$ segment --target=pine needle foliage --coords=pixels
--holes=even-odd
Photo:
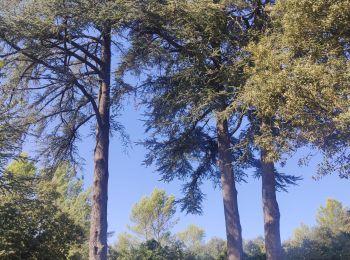
[[[76,141],[79,141],[81,127],[94,127],[93,121],[101,123],[98,107],[99,99],[99,87],[102,75],[102,62],[100,57],[102,45],[101,36],[101,30],[106,23],[110,24],[113,28],[116,52],[122,47],[116,39],[119,34],[121,25],[124,21],[120,13],[124,11],[118,1],[95,1],[91,0],[77,1],[63,0],[65,1],[51,0],[10,1],[6,0],[0,2],[0,35],[2,72],[1,91],[9,93],[18,100],[22,100],[22,107],[27,112],[22,122],[22,126],[29,127],[31,135],[45,142],[40,142],[39,156],[51,164],[56,164],[67,159],[75,163],[81,161],[77,152]],[[111,92],[110,104],[113,118],[117,118],[121,96],[127,90],[114,81]],[[123,127],[115,120],[111,120],[111,130],[120,131],[125,138]]]
[[[274,158],[279,158],[284,152],[293,152],[302,145],[308,144],[322,151],[324,159],[319,168],[319,176],[333,172],[337,172],[342,177],[348,178],[349,174],[349,93],[349,53],[350,35],[347,24],[349,23],[349,1],[344,0],[336,1],[287,1],[279,1],[275,7],[270,8],[271,28],[267,29],[257,43],[251,44],[247,50],[252,54],[252,66],[245,70],[251,75],[243,94],[245,101],[256,108],[256,114],[261,117],[273,118],[273,127],[278,133],[278,137],[272,136],[271,131],[267,129],[263,130],[263,134],[256,140],[259,145],[270,148]]]
[[[243,170],[253,164],[251,151],[235,148],[240,141],[235,133],[242,123],[244,111],[232,108],[230,104],[234,103],[246,79],[244,68],[246,51],[242,48],[248,44],[250,37],[250,30],[256,26],[263,15],[260,11],[265,3],[258,1],[190,1],[136,1],[139,19],[130,26],[132,47],[126,56],[121,71],[131,69],[137,73],[146,73],[146,79],[139,89],[147,108],[145,124],[149,138],[143,143],[149,151],[145,161],[146,165],[155,164],[163,180],[167,182],[177,179],[184,180],[183,191],[185,195],[180,201],[182,210],[194,213],[201,213],[201,203],[204,197],[199,185],[209,179],[218,185],[220,176],[217,166],[218,154],[216,120],[228,120],[236,181],[244,178]]]

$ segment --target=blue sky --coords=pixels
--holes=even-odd
[[[181,197],[181,182],[173,182],[168,184],[158,181],[159,177],[152,167],[145,168],[142,164],[146,150],[141,146],[135,145],[124,152],[116,133],[112,138],[110,143],[109,188],[108,215],[109,231],[115,232],[108,242],[114,243],[118,233],[126,231],[132,206],[143,196],[149,195],[155,187],[164,189],[177,197]],[[346,206],[350,206],[349,181],[340,179],[336,176],[327,176],[317,182],[311,178],[316,172],[317,158],[312,160],[308,166],[300,168],[297,166],[298,158],[308,151],[303,150],[297,153],[295,157],[291,158],[283,169],[285,173],[301,175],[304,179],[296,186],[290,188],[288,193],[282,192],[278,193],[278,198],[281,214],[281,234],[283,241],[292,235],[294,229],[302,223],[310,225],[315,224],[315,215],[319,206],[325,203],[327,198],[333,198],[339,200]],[[221,193],[220,189],[214,189],[212,184],[208,182],[203,185],[203,190],[207,196],[204,202],[203,215],[186,215],[178,210],[177,216],[181,219],[172,232],[181,231],[191,224],[195,224],[205,229],[207,240],[214,236],[225,238],[225,231],[223,209]],[[244,239],[250,239],[263,234],[263,222],[260,181],[255,179],[248,179],[248,183],[238,184],[239,208]],[[132,143],[141,140],[145,136],[143,127],[141,111],[136,109],[133,103],[129,102],[119,119],[130,135]],[[93,156],[94,140],[85,137],[79,146],[80,154],[85,160],[84,173],[85,185],[90,186],[93,172]]]

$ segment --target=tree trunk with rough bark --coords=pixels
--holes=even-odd
[[[108,190],[108,164],[110,121],[110,88],[111,66],[111,28],[107,25],[102,32],[101,69],[101,83],[99,91],[98,104],[99,115],[96,131],[96,143],[94,157],[94,176],[92,190],[92,205],[90,231],[89,252],[89,260],[107,260],[107,212]]]
[[[224,211],[226,227],[227,241],[227,251],[229,260],[238,260],[242,259],[243,254],[241,229],[239,213],[238,208],[237,191],[235,186],[235,182],[232,163],[232,154],[230,150],[230,137],[228,127],[228,123],[226,119],[222,119],[218,116],[217,123],[218,147],[218,165],[221,175],[221,180],[223,196]]]
[[[262,149],[261,154],[262,183],[262,197],[264,217],[264,222],[265,244],[267,259],[270,260],[278,260],[282,259],[282,249],[280,235],[280,215],[278,203],[276,197],[276,183],[275,176],[274,163],[267,160],[267,156],[266,152]]]

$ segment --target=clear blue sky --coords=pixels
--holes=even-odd
[[[116,232],[109,240],[110,244],[114,242],[118,233],[126,231],[129,220],[129,215],[132,207],[142,196],[150,194],[154,188],[161,188],[166,190],[169,194],[173,194],[177,197],[181,196],[181,182],[173,182],[168,184],[158,181],[159,177],[153,168],[147,168],[141,164],[147,151],[141,146],[135,145],[125,154],[116,133],[110,142],[110,163],[109,170],[110,174],[109,189],[108,214],[109,231]],[[281,214],[281,233],[283,241],[292,235],[294,229],[302,223],[313,225],[317,208],[329,198],[334,198],[344,203],[344,205],[350,206],[349,188],[350,184],[349,180],[342,180],[335,176],[327,176],[319,181],[313,181],[312,176],[316,170],[317,159],[313,160],[308,167],[299,168],[296,163],[304,151],[300,151],[295,158],[290,159],[287,165],[283,168],[283,172],[292,173],[303,176],[304,180],[300,182],[298,186],[291,187],[288,193],[278,193],[278,198]],[[190,224],[195,224],[205,229],[207,240],[214,236],[225,238],[225,228],[221,193],[219,189],[214,189],[210,182],[203,184],[203,189],[207,196],[204,204],[203,215],[186,215],[178,211],[179,222],[172,232],[176,232],[184,229]],[[247,183],[238,184],[239,208],[244,239],[250,239],[263,234],[263,219],[261,203],[261,194],[260,181],[255,179],[249,179]],[[144,131],[141,112],[135,108],[131,101],[126,107],[120,119],[130,136],[132,142],[141,140],[144,136]],[[92,139],[84,138],[79,147],[81,156],[86,159],[84,170],[85,182],[87,186],[91,184],[93,169],[93,153],[94,143]]]

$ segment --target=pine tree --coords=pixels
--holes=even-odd
[[[21,104],[21,100],[15,100],[11,93],[5,90],[0,89],[0,189],[6,189],[5,183],[9,184],[10,183],[3,178],[7,177],[3,175],[4,168],[10,160],[15,158],[20,154],[23,139],[26,128],[22,126],[18,119],[23,117],[24,112]],[[4,64],[1,60],[1,53],[0,56],[0,81],[3,77],[2,71]],[[2,50],[0,47],[0,53]]]
[[[170,231],[178,220],[174,220],[174,215],[176,211],[175,201],[175,197],[171,195],[168,195],[162,190],[155,189],[149,197],[144,197],[137,203],[133,206],[130,218],[133,223],[133,225],[129,227],[132,231],[139,235],[147,241],[153,239],[162,245],[167,242],[170,235]]]
[[[152,71],[141,87],[147,109],[146,131],[152,136],[143,144],[150,150],[145,161],[147,165],[155,164],[164,181],[171,181],[176,178],[187,181],[183,188],[182,209],[193,213],[200,213],[204,195],[199,186],[208,178],[222,187],[226,227],[229,259],[242,259],[242,241],[237,198],[236,182],[244,177],[243,169],[253,164],[250,152],[237,149],[238,141],[235,134],[240,127],[245,113],[241,108],[235,110],[238,94],[246,79],[244,68],[246,51],[242,48],[248,44],[250,37],[249,30],[258,25],[263,17],[262,9],[264,4],[258,1],[189,1],[137,1],[137,11],[140,18],[131,27],[132,47],[124,62],[125,69],[131,68],[137,72]]]
[[[245,91],[245,100],[256,107],[257,112],[260,116],[274,119],[273,127],[278,131],[278,137],[274,137],[274,157],[279,159],[281,152],[292,152],[302,145],[308,144],[322,151],[324,156],[324,161],[319,168],[320,176],[333,172],[339,173],[340,177],[347,177],[349,173],[349,79],[349,50],[350,34],[346,25],[349,21],[349,1],[316,1],[304,0],[302,1],[280,1],[271,11],[272,26],[264,34],[256,44],[252,44],[249,49],[252,55],[253,66],[248,70],[251,75]],[[265,132],[264,137],[271,136]],[[260,143],[264,143],[262,137]]]
[[[117,41],[118,34],[125,13],[120,2],[106,0],[102,1],[86,0],[81,1],[59,0],[11,1],[5,0],[0,2],[0,39],[4,52],[2,56],[5,65],[2,70],[5,79],[2,83],[1,87],[3,91],[10,91],[13,96],[19,96],[24,98],[26,102],[25,108],[32,117],[30,122],[22,122],[26,126],[30,125],[35,135],[40,140],[44,140],[40,156],[46,158],[46,162],[53,164],[67,160],[77,162],[76,142],[79,138],[81,128],[92,122],[95,129],[96,146],[94,152],[94,176],[92,192],[92,204],[90,238],[90,259],[107,259],[107,205],[108,183],[108,159],[109,135],[114,130],[120,130],[121,126],[111,119],[119,108],[121,95],[124,91],[120,85],[112,84],[111,63],[112,56],[111,49]]]
[[[281,1],[266,10],[269,15],[267,28],[259,32],[257,42],[252,42],[247,50],[251,55],[251,63],[246,70],[250,76],[242,93],[243,98],[242,102],[254,107],[254,116],[262,121],[254,138],[254,142],[261,150],[265,158],[261,158],[261,163],[266,162],[267,170],[263,177],[271,176],[263,184],[263,200],[271,204],[264,203],[265,231],[265,238],[266,250],[268,259],[279,259],[278,254],[273,257],[272,252],[277,252],[276,248],[281,248],[279,234],[279,212],[275,192],[274,167],[274,163],[285,160],[285,156],[293,154],[300,146],[309,145],[322,150],[324,157],[324,161],[318,169],[321,175],[331,172],[338,171],[341,177],[346,177],[348,173],[349,158],[348,101],[349,92],[348,83],[348,50],[346,46],[349,38],[349,32],[341,29],[348,16],[348,1],[306,1]],[[287,183],[294,182],[299,179],[291,176],[286,179]],[[267,195],[271,198],[266,200]]]

